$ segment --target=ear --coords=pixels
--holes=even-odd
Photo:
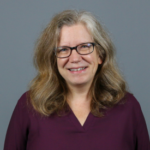
[[[102,61],[99,55],[98,57],[98,64],[102,64]]]

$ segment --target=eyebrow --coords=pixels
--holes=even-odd
[[[57,46],[60,47],[70,47],[66,45],[61,45],[63,46]]]
[[[75,46],[72,47],[75,47],[79,45],[89,43],[94,43],[92,41],[90,42],[83,42],[79,44],[78,44]],[[71,47],[71,46],[63,45],[61,46],[57,46],[60,47]]]

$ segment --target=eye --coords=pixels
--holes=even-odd
[[[89,46],[85,45],[82,45],[82,48],[87,48]]]
[[[61,47],[57,49],[57,52],[60,53],[68,52],[69,50],[69,48],[65,47]]]
[[[59,50],[59,51],[63,51],[61,52],[66,51],[68,50],[64,48]]]
[[[81,45],[81,48],[90,48],[91,46],[91,44],[89,43],[87,44],[85,44]]]

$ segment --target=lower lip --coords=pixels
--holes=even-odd
[[[70,73],[75,73],[73,74],[81,73],[85,72],[87,68],[85,68],[85,69],[77,71],[71,71],[69,70]]]

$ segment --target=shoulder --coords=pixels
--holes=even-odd
[[[138,101],[133,94],[129,93],[126,93],[124,97],[113,107],[107,111],[106,116],[108,116],[112,118],[114,119],[112,120],[115,120],[120,121],[118,122],[125,124],[122,126],[126,125],[131,128],[135,130],[136,130],[138,125],[139,127],[142,123],[145,127],[146,126],[145,124],[145,120],[142,112],[141,107]]]
[[[141,111],[141,107],[140,104],[133,94],[132,94],[128,92],[125,94],[125,95],[120,101],[118,105],[122,104],[123,101],[124,106],[128,108],[129,109],[133,110],[134,111]]]
[[[17,103],[17,104],[21,105],[27,103],[29,95],[29,91],[26,91],[26,92],[22,94]]]
[[[28,92],[25,92],[19,99],[12,114],[7,131],[6,137],[5,140],[5,149],[24,149],[26,138],[27,140],[27,134],[29,130],[28,130],[30,126],[30,120],[28,108],[28,102],[27,104],[28,98]]]
[[[141,107],[138,101],[133,94],[132,94],[128,92],[127,92],[123,98],[113,107],[109,109],[108,109],[107,113],[113,115],[115,115],[121,117],[127,118],[131,118],[136,121],[140,120],[138,119],[141,118],[143,114],[142,115]]]
[[[29,91],[28,91],[24,93],[23,93],[17,102],[16,106],[14,110],[14,114],[15,112],[19,115],[25,115],[27,117],[26,115],[29,115],[29,111],[33,109],[32,108],[30,101],[29,95]]]
[[[126,101],[125,106],[127,108],[129,116],[128,118],[132,118],[127,120],[129,121],[127,122],[132,122],[133,125],[135,129],[135,133],[137,142],[138,149],[149,149],[150,147],[149,141],[149,137],[146,123],[141,107],[138,101],[134,96],[133,94],[129,93],[127,93],[125,97],[126,97]]]
[[[138,101],[132,93],[127,92],[124,97],[127,101],[127,103],[132,104],[134,104],[136,106],[140,106],[139,102]]]
[[[26,92],[22,94],[17,103],[17,106],[20,107],[24,108],[27,107],[31,107],[30,99],[29,92],[30,91],[26,91]]]
[[[128,92],[125,94],[125,95],[120,101],[117,105],[116,108],[120,110],[122,110],[129,116],[133,118],[135,122],[139,122],[143,116],[142,110],[140,104],[133,94],[132,94]]]

